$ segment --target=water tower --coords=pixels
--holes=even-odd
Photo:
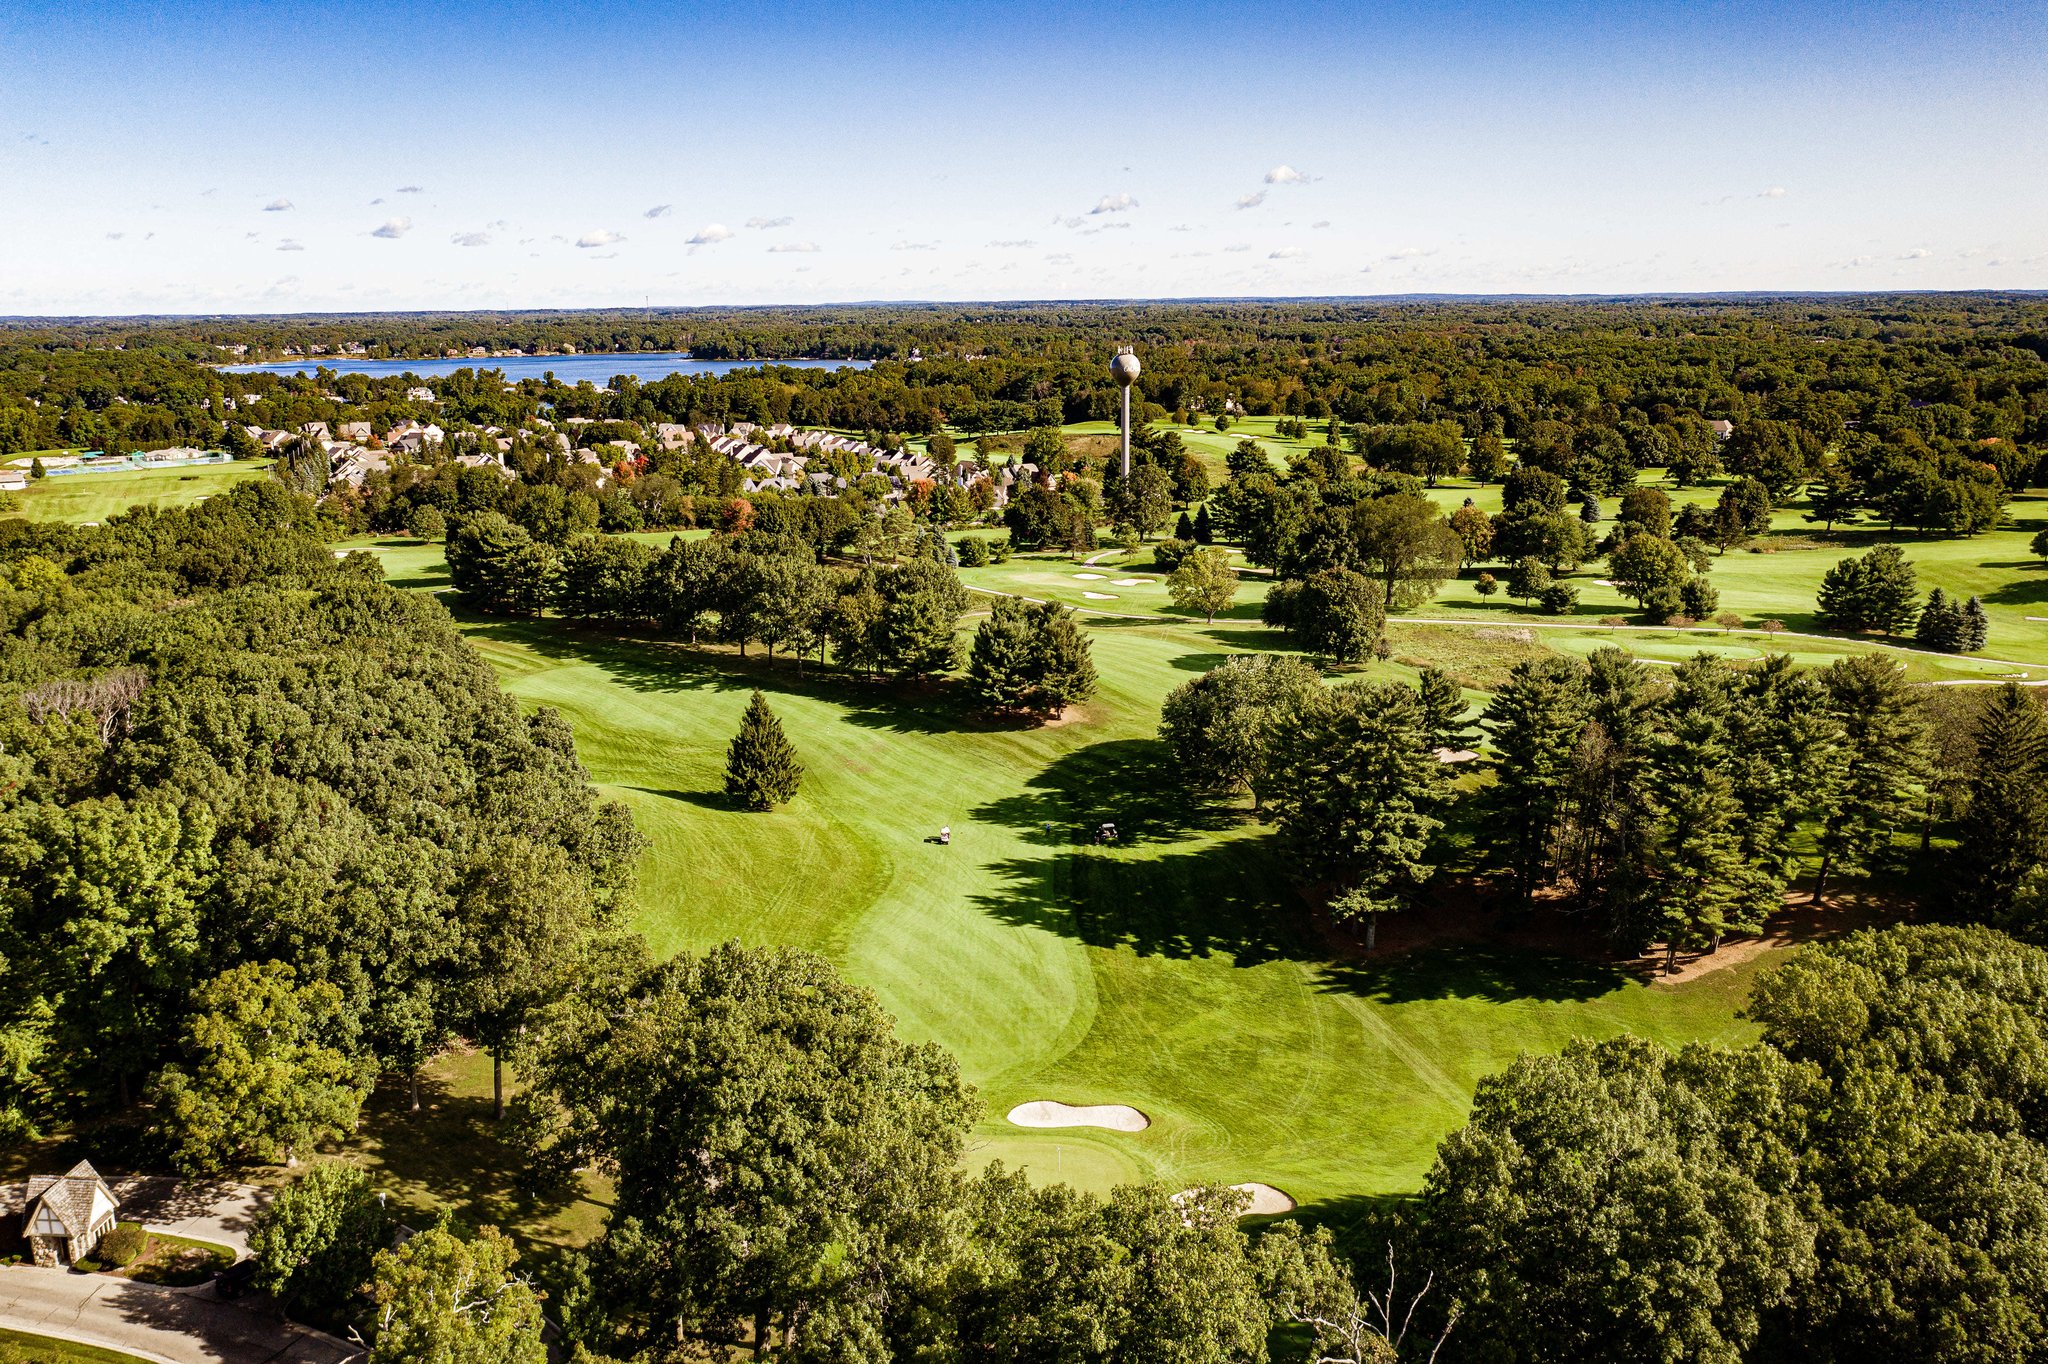
[[[1112,376],[1121,387],[1121,431],[1122,443],[1121,476],[1127,480],[1131,470],[1131,425],[1130,412],[1131,388],[1141,372],[1140,364],[1131,347],[1120,347],[1111,365]]]

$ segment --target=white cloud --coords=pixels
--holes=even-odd
[[[1236,207],[1241,210],[1257,207],[1264,203],[1266,196],[1265,190],[1240,196],[1236,201]]]
[[[1047,254],[1044,258],[1047,263],[1058,265],[1068,265],[1073,263],[1074,258],[1071,254],[1063,253]]]
[[[773,217],[756,217],[748,219],[745,224],[746,228],[753,230],[769,230],[790,226],[793,222],[793,218],[789,216]]]
[[[390,219],[372,231],[371,236],[387,239],[398,239],[411,230],[413,225],[410,217],[397,217]]]
[[[1778,199],[1786,196],[1787,190],[1781,186],[1772,186],[1761,193],[1758,197],[1770,199]]]
[[[1436,254],[1432,248],[1428,250],[1418,247],[1410,246],[1396,251],[1383,258],[1389,262],[1419,258]]]
[[[802,242],[792,242],[778,243],[766,249],[771,253],[816,253],[821,249],[815,242],[806,241]]]
[[[734,234],[730,228],[718,223],[710,223],[686,240],[689,246],[700,246],[712,244],[730,239]]]
[[[670,204],[659,204],[644,211],[643,216],[648,219],[655,219],[671,215],[673,206]]]
[[[1022,249],[1032,247],[1036,245],[1035,241],[1030,239],[1017,239],[1013,240],[999,240],[988,242],[989,247],[1000,249]]]
[[[1294,259],[1302,257],[1306,254],[1302,247],[1289,247],[1279,248],[1270,253],[1268,258],[1272,260]]]
[[[601,248],[611,246],[623,240],[623,235],[608,229],[600,229],[584,234],[576,240],[576,246],[585,249]]]
[[[906,240],[900,240],[892,244],[890,249],[896,251],[930,251],[936,249],[936,244],[928,242],[914,242]]]
[[[292,210],[295,206],[292,201],[286,198],[279,197],[266,204],[264,208],[264,212],[278,212]]]
[[[1312,224],[1312,229],[1328,229],[1331,225],[1330,220],[1321,220]]]
[[[399,188],[396,192],[403,194],[416,194],[424,192],[421,186],[415,185],[407,185]]]
[[[451,236],[451,243],[458,246],[467,247],[479,247],[489,245],[491,241],[491,235],[486,231],[475,231],[455,234]]]
[[[295,252],[304,250],[303,246],[295,240],[285,239],[275,249],[279,251],[286,251]]]
[[[1914,248],[1900,255],[1898,259],[1903,261],[1929,258],[1933,253],[1929,248]]]
[[[1268,171],[1264,177],[1265,183],[1274,185],[1307,182],[1311,177],[1283,163]]]
[[[1233,244],[1222,248],[1227,252],[1235,253],[1248,252],[1251,248],[1249,244]]]
[[[1137,201],[1127,192],[1103,196],[1090,212],[1093,215],[1122,212],[1138,207]]]
[[[107,240],[116,241],[122,240],[126,234],[124,232],[114,231],[105,234]]]

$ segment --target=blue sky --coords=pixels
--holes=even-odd
[[[2048,6],[2009,4],[1220,4],[793,4],[144,5],[15,1],[0,23],[0,314],[1404,293],[2048,287]]]

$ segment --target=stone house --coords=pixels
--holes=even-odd
[[[111,1190],[90,1164],[83,1160],[62,1176],[37,1176],[28,1181],[22,1211],[22,1234],[28,1243],[35,1265],[52,1268],[72,1264],[95,1253],[103,1236],[117,1224],[118,1202]]]

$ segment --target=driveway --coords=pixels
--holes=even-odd
[[[268,1197],[268,1192],[254,1186],[226,1181],[201,1181],[149,1175],[113,1181],[113,1188],[121,1204],[121,1218],[140,1222],[151,1230],[228,1246],[241,1258],[248,1254],[247,1237],[256,1210]]]
[[[207,1292],[184,1293],[107,1276],[14,1265],[0,1270],[0,1326],[110,1348],[161,1364],[341,1364],[360,1355],[356,1346],[235,1303],[223,1302]]]

